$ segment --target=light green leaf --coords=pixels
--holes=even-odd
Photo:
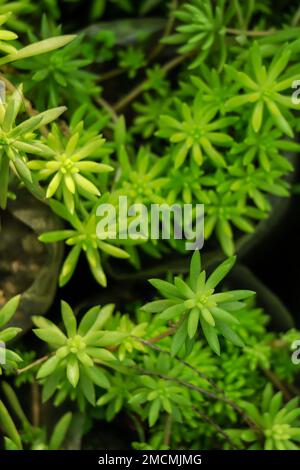
[[[209,289],[213,289],[219,284],[232,268],[236,260],[236,256],[232,256],[226,260],[220,265],[216,268],[214,272],[210,275],[206,283],[206,288]]]
[[[185,319],[179,327],[174,335],[172,339],[171,350],[171,355],[174,356],[179,352],[183,345],[187,336],[187,319]]]
[[[80,374],[79,370],[79,366],[77,358],[73,355],[72,355],[68,357],[67,364],[67,377],[71,385],[72,385],[75,389],[78,383]]]
[[[56,369],[60,361],[60,358],[56,356],[53,356],[44,363],[40,368],[38,372],[37,377],[39,379],[45,378],[47,376],[51,375]]]
[[[63,320],[66,330],[67,334],[69,338],[74,337],[76,333],[77,324],[75,316],[72,309],[71,308],[65,301],[61,301],[61,311]]]
[[[25,47],[13,53],[3,57],[0,60],[0,65],[2,65],[37,55],[49,52],[62,47],[66,45],[76,37],[75,35],[67,35],[61,36],[54,37],[40,41]]]
[[[62,444],[65,438],[72,419],[72,414],[73,413],[69,412],[62,417],[56,425],[52,434],[49,444],[49,450],[60,450]]]

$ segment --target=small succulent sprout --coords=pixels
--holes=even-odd
[[[60,382],[71,384],[71,389],[78,389],[90,403],[95,404],[95,386],[109,388],[109,381],[103,367],[117,359],[110,350],[120,344],[126,335],[120,332],[104,330],[104,325],[112,314],[114,305],[107,305],[102,308],[98,306],[91,308],[83,317],[78,325],[76,318],[71,308],[66,302],[61,301],[61,312],[65,331],[62,330],[51,321],[42,317],[34,317],[33,321],[36,327],[33,332],[54,351],[38,371],[37,378],[43,382],[44,388],[44,398],[47,399],[52,396]]]
[[[15,314],[18,308],[20,300],[20,296],[15,296],[6,303],[0,310],[0,371],[0,376],[3,369],[10,367],[17,368],[18,363],[22,361],[21,357],[13,351],[7,348],[6,347],[6,343],[15,338],[17,334],[22,330],[16,327],[10,327],[4,328],[6,324],[10,321]]]
[[[141,135],[144,139],[148,139],[153,136],[158,129],[159,120],[161,115],[166,115],[169,111],[171,99],[169,95],[165,97],[161,97],[151,96],[150,93],[144,93],[143,101],[134,103],[133,107],[137,115],[134,120],[134,124],[131,131],[135,134]]]
[[[215,182],[213,177],[206,175],[202,168],[200,168],[193,160],[190,165],[186,165],[178,169],[172,169],[169,173],[168,179],[166,187],[168,190],[168,202],[172,204],[178,201],[182,201],[186,204],[190,204],[194,201],[200,202],[205,204],[209,203],[209,199],[207,195],[208,191],[206,184],[212,185]]]
[[[171,351],[174,356],[184,345],[195,337],[200,327],[209,345],[216,354],[220,354],[219,334],[238,346],[243,346],[243,342],[231,327],[239,322],[234,312],[244,305],[242,301],[255,294],[251,290],[235,290],[216,293],[215,291],[217,286],[229,272],[235,263],[235,257],[231,257],[224,261],[206,280],[206,272],[201,270],[200,252],[196,250],[191,260],[189,278],[184,280],[177,276],[173,283],[158,279],[149,280],[151,284],[164,296],[164,300],[156,300],[145,305],[142,309],[152,313],[159,313],[158,318],[164,322],[176,320],[178,325],[172,341]]]
[[[126,374],[115,372],[110,378],[110,385],[109,389],[104,392],[97,401],[97,406],[101,407],[105,407],[105,415],[107,420],[111,421],[127,404],[132,395],[132,393],[135,388],[135,378],[134,374],[129,372]]]
[[[243,165],[256,164],[263,170],[269,172],[273,169],[284,172],[288,172],[293,171],[293,166],[287,157],[281,154],[284,152],[297,153],[300,149],[299,143],[285,137],[280,129],[274,127],[273,123],[271,118],[268,118],[262,126],[258,134],[255,132],[252,127],[249,127],[246,137],[242,142],[235,142],[230,151],[230,152],[239,163],[242,161]]]

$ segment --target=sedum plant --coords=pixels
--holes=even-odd
[[[173,338],[171,349],[172,354],[176,354],[188,340],[192,340],[200,327],[208,343],[216,354],[220,354],[219,334],[238,346],[242,347],[243,343],[237,334],[232,330],[231,325],[238,323],[238,318],[234,316],[234,311],[243,305],[240,301],[252,296],[255,292],[242,290],[215,293],[215,289],[232,268],[235,261],[234,257],[230,258],[224,262],[206,279],[206,272],[201,270],[200,252],[196,250],[191,260],[189,278],[185,281],[179,277],[175,278],[173,283],[157,279],[150,280],[151,284],[164,296],[165,300],[157,300],[144,305],[144,310],[151,313],[159,313],[159,319],[164,321],[177,320],[179,324]]]
[[[263,122],[264,110],[266,108],[275,124],[282,132],[292,138],[294,134],[289,123],[284,114],[285,108],[294,108],[299,109],[299,105],[295,105],[289,96],[282,95],[281,92],[291,87],[293,82],[298,77],[296,69],[292,74],[287,71],[283,74],[289,62],[289,59],[292,52],[291,47],[287,45],[280,49],[274,57],[268,69],[263,63],[261,49],[256,42],[249,51],[251,70],[251,75],[244,72],[237,71],[231,66],[225,67],[232,79],[237,81],[246,92],[240,96],[229,98],[226,104],[228,109],[235,109],[250,102],[253,107],[251,122],[252,127],[255,132],[259,132]]]
[[[43,396],[46,400],[53,395],[59,386],[59,394],[62,398],[66,396],[71,385],[71,392],[78,389],[81,396],[86,398],[91,404],[95,404],[95,385],[105,388],[109,387],[109,381],[100,366],[115,360],[114,354],[109,350],[110,346],[115,345],[122,341],[123,333],[104,331],[103,327],[112,313],[114,306],[108,305],[102,308],[96,307],[89,310],[83,317],[78,326],[72,308],[65,302],[61,302],[61,311],[65,333],[51,321],[42,317],[34,317],[33,321],[36,327],[34,332],[43,342],[44,340],[55,353],[40,367],[37,377],[43,382]]]
[[[65,413],[58,421],[49,437],[47,435],[47,430],[44,428],[37,428],[29,421],[16,394],[11,386],[6,382],[2,382],[2,388],[7,402],[20,423],[20,427],[16,425],[4,403],[0,400],[0,422],[3,427],[5,436],[4,439],[6,450],[23,450],[23,443],[29,445],[31,450],[60,450],[62,447],[71,423],[72,417],[72,413],[70,412]]]
[[[170,204],[180,201],[182,201],[187,204],[191,204],[195,200],[201,201],[206,205],[209,201],[207,188],[215,185],[215,179],[209,176],[206,176],[204,171],[193,161],[190,165],[177,169],[173,169],[169,173],[168,180],[166,186],[168,189],[168,194],[167,199]]]
[[[273,167],[277,168],[285,173],[293,170],[293,167],[287,158],[282,156],[282,151],[291,152],[297,152],[299,149],[299,143],[283,138],[282,132],[278,129],[273,127],[271,119],[268,118],[258,134],[250,127],[248,134],[243,142],[235,142],[230,152],[239,159],[241,155],[243,164],[246,165],[258,163],[260,167],[267,172]]]
[[[82,121],[73,130],[72,134],[68,137],[64,136],[57,126],[53,125],[52,130],[47,136],[45,143],[50,150],[49,152],[41,155],[46,160],[32,160],[28,165],[30,169],[37,170],[37,177],[39,181],[49,181],[48,187],[46,193],[46,198],[50,198],[56,196],[63,201],[68,210],[73,214],[75,207],[75,201],[83,197],[90,198],[94,196],[100,196],[100,192],[93,180],[93,175],[113,171],[113,167],[107,164],[97,162],[98,159],[106,155],[108,150],[105,146],[105,140],[101,135],[93,137],[89,142],[81,143],[81,136],[84,131]]]
[[[258,407],[251,403],[245,403],[244,408],[257,427],[257,430],[249,430],[243,431],[240,435],[240,439],[250,444],[250,449],[261,449],[261,445],[264,450],[298,450],[298,445],[300,434],[300,423],[299,418],[300,414],[300,410],[297,397],[283,405],[283,399],[281,391],[274,394],[271,384],[268,384],[263,391],[261,406]]]
[[[142,102],[138,102],[134,104],[134,108],[137,114],[132,128],[132,132],[136,134],[141,135],[144,139],[148,139],[153,136],[158,129],[159,120],[162,114],[166,114],[169,110],[171,100],[168,94],[163,100],[161,96],[153,97],[148,93],[144,95],[144,99]],[[159,95],[164,86],[159,84],[161,87],[157,91]]]

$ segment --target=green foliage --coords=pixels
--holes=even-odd
[[[267,172],[274,166],[284,172],[287,171],[292,171],[292,166],[288,160],[281,155],[281,151],[296,152],[299,150],[299,144],[282,137],[282,132],[278,129],[274,129],[272,125],[272,120],[268,118],[259,133],[255,133],[251,127],[246,138],[243,142],[235,143],[231,150],[232,154],[236,156],[242,156],[243,165],[255,164],[257,162],[261,168]]]
[[[62,101],[74,108],[80,104],[90,101],[91,97],[99,93],[99,88],[94,84],[95,76],[86,69],[91,61],[83,56],[81,51],[83,46],[83,36],[79,35],[65,47],[59,50],[52,51],[48,54],[40,56],[36,56],[28,60],[18,62],[17,67],[22,71],[21,78],[24,84],[24,88],[25,92],[30,98],[34,96],[34,100],[38,109],[41,109],[47,106],[56,106]],[[56,27],[48,22],[46,17],[43,17],[40,36],[43,41],[55,36],[61,35],[61,27]],[[38,41],[38,37],[30,31],[29,38],[31,43]],[[67,92],[68,88],[73,90],[71,95]]]
[[[220,131],[225,127],[227,127],[235,122],[235,118],[214,119],[216,115],[217,111],[209,105],[204,106],[201,93],[194,98],[192,109],[185,103],[179,102],[177,106],[179,113],[179,120],[170,116],[162,116],[160,120],[160,128],[157,135],[161,137],[168,138],[172,144],[176,144],[174,151],[174,162],[175,168],[180,168],[189,153],[197,164],[202,165],[206,159],[210,159],[213,164],[218,167],[225,167],[225,162],[220,152],[214,147],[225,146],[229,146],[232,141],[231,137]]]
[[[6,64],[42,54],[59,48],[64,46],[73,40],[75,37],[74,35],[56,36],[51,37],[51,38],[36,42],[20,49],[18,49],[13,46],[9,44],[4,43],[4,41],[9,41],[15,39],[17,36],[13,33],[9,31],[2,30],[2,34],[3,38],[1,42],[1,50],[7,53],[0,60],[0,64],[1,66]],[[7,20],[8,16],[6,15],[1,15],[2,24]]]
[[[138,70],[142,68],[146,64],[144,54],[142,50],[131,47],[127,49],[119,52],[119,63],[120,67],[128,71],[129,78],[134,78]]]
[[[251,222],[251,219],[258,220],[265,218],[266,216],[262,210],[247,204],[245,194],[247,187],[242,185],[242,181],[239,179],[234,182],[240,185],[240,191],[236,191],[232,192],[224,190],[218,194],[211,190],[207,194],[208,199],[207,210],[207,214],[205,228],[205,237],[207,240],[215,229],[217,238],[225,254],[231,256],[234,252],[234,233],[231,225],[236,227],[243,232],[250,233],[254,232],[254,226]],[[264,209],[266,203],[262,196],[263,205]],[[249,185],[249,178],[246,183]],[[254,193],[257,195],[258,191]],[[231,189],[234,183],[233,181]]]
[[[180,44],[179,52],[183,54],[192,53],[201,50],[201,52],[193,62],[191,68],[199,66],[206,58],[212,48],[220,49],[223,56],[225,52],[224,40],[226,19],[224,12],[224,0],[218,0],[215,7],[209,0],[193,0],[192,2],[184,3],[181,9],[175,12],[175,16],[182,24],[176,27],[177,33],[167,38],[164,42],[168,44]]]
[[[0,31],[0,38],[1,36],[0,43],[0,49],[2,53],[10,54],[15,53],[17,49],[12,45],[6,43],[6,41],[12,41],[14,40],[18,37],[16,33],[1,28]],[[1,27],[4,23],[6,23],[10,15],[11,14],[0,15],[0,23]]]
[[[140,387],[138,387],[129,402],[133,409],[144,404],[143,415],[148,418],[149,426],[152,427],[157,421],[161,413],[166,413],[171,415],[177,420],[182,421],[183,410],[187,407],[191,407],[190,397],[186,389],[169,381],[159,377],[152,377],[148,375],[141,375],[139,378]],[[175,375],[171,368],[171,362],[170,358],[166,358],[164,354],[160,354],[158,357],[145,359],[145,369],[157,372],[160,374],[167,375],[171,377]]]
[[[144,101],[135,103],[134,106],[137,116],[134,121],[134,125],[132,131],[137,134],[142,136],[144,139],[148,139],[153,136],[153,135],[158,128],[158,124],[160,117],[163,112],[169,111],[170,99],[169,97],[162,99],[161,97],[153,98],[150,94],[146,93],[144,97]]]
[[[59,450],[61,449],[72,420],[72,413],[69,412],[64,414],[59,420],[55,426],[49,439],[47,439],[47,432],[45,428],[39,428],[32,425],[26,416],[23,410],[20,402],[12,387],[7,383],[3,381],[2,387],[5,397],[10,407],[20,424],[20,431],[19,431],[10,415],[8,410],[2,401],[0,401],[0,422],[4,428],[4,433],[7,437],[4,438],[6,450],[22,450],[22,442],[26,443],[30,448],[32,450]]]
[[[50,109],[34,116],[33,116],[17,125],[16,120],[23,103],[22,87],[18,87],[8,99],[6,103],[1,103],[0,128],[1,137],[0,144],[1,148],[0,163],[0,185],[1,189],[0,196],[0,204],[3,209],[6,207],[9,178],[9,172],[11,167],[14,172],[34,193],[36,186],[27,163],[27,155],[46,155],[52,152],[50,149],[37,139],[35,132],[42,127],[56,119],[64,112],[65,107],[61,107]]]

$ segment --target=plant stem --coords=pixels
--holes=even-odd
[[[276,32],[275,30],[271,31],[257,31],[245,30],[245,31],[237,29],[231,28],[226,28],[226,33],[234,35],[242,35],[252,37],[262,37],[272,35]]]
[[[281,391],[283,395],[286,400],[290,400],[292,398],[290,393],[279,378],[278,378],[276,374],[270,370],[263,368],[261,368],[263,372],[266,376],[273,384],[277,389]]]
[[[25,372],[42,363],[46,361],[49,357],[49,355],[46,355],[38,359],[32,363],[21,369],[18,369],[17,371],[17,375],[19,375]]]
[[[133,423],[135,427],[135,431],[137,432],[140,442],[145,442],[146,438],[145,433],[143,426],[143,424],[141,421],[139,416],[134,414],[135,413],[129,413],[128,415],[133,422]]]
[[[148,78],[134,88],[123,98],[113,105],[114,112],[120,112],[125,108],[144,91],[145,87],[149,82]],[[171,72],[170,71],[175,68],[192,55],[190,53],[181,56],[177,56],[163,66],[162,69],[165,73]]]

